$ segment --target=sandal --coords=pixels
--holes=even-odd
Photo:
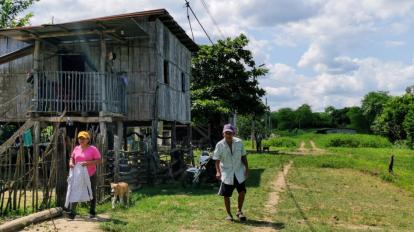
[[[225,217],[225,220],[228,221],[233,221],[233,216],[232,215],[228,215],[229,216]]]
[[[241,221],[246,221],[247,219],[245,215],[240,211],[236,213],[236,215],[240,220]]]

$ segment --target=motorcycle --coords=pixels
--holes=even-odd
[[[212,154],[210,150],[206,150],[202,151],[199,161],[199,166],[197,167],[191,167],[187,168],[185,172],[184,171],[183,186],[185,187],[190,185],[193,186],[198,186],[202,183],[213,183],[217,182],[216,177],[215,161],[212,158]]]

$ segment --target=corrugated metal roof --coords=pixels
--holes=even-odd
[[[159,19],[190,51],[194,52],[198,51],[198,46],[186,33],[182,28],[165,9],[158,9],[154,10],[101,17],[64,23],[56,24],[46,24],[38,26],[29,26],[6,29],[0,29],[0,35],[2,35],[20,40],[32,40],[38,38],[46,37],[52,33],[61,39],[62,41],[64,37],[67,39],[74,39],[69,36],[70,33],[84,36],[86,38],[92,35],[98,35],[102,31],[107,32],[111,35],[121,39],[130,37],[145,36],[146,32],[141,28],[140,29],[134,20],[138,20],[143,17],[149,17],[149,21]]]

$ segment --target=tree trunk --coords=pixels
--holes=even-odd
[[[255,149],[255,118],[254,115],[252,119],[251,132],[251,148],[254,149]]]

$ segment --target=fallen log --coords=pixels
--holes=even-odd
[[[45,210],[23,217],[5,223],[1,225],[0,226],[0,232],[12,232],[21,230],[27,226],[45,221],[46,220],[57,217],[62,215],[63,211],[62,208],[58,207],[57,208],[53,208]]]

